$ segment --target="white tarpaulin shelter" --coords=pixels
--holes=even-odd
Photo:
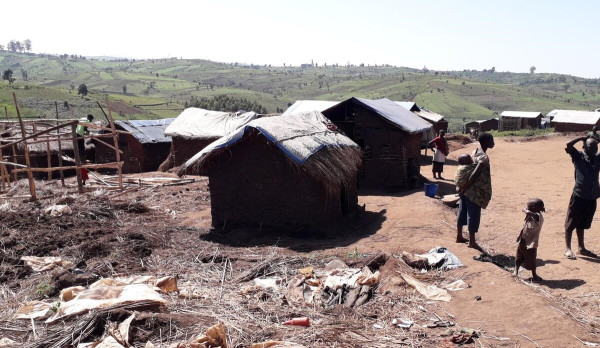
[[[254,112],[247,112],[241,114],[208,110],[197,108],[186,108],[165,130],[165,136],[193,138],[211,138],[224,136],[232,132],[238,128],[257,118],[258,114]]]
[[[298,100],[287,109],[281,116],[287,116],[306,112],[317,111],[322,112],[340,103],[337,101],[313,100]]]
[[[254,120],[234,132],[215,141],[187,161],[182,167],[182,171],[216,150],[227,147],[241,139],[248,129],[252,128],[257,130],[286,154],[291,159],[298,164],[303,164],[313,154],[324,147],[358,147],[358,145],[344,135],[327,127],[332,127],[332,123],[319,112],[313,111],[296,115],[267,117]]]

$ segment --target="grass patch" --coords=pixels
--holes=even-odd
[[[495,137],[519,136],[522,137],[536,137],[550,134],[554,133],[554,128],[547,128],[545,129],[523,129],[515,131],[496,131],[494,130],[489,132]]]

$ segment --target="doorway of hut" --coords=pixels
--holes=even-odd
[[[347,190],[345,186],[346,185],[341,185],[340,196],[340,200],[342,217],[349,213],[351,209]]]

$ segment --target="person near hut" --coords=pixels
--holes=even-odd
[[[457,191],[460,197],[457,218],[457,234],[456,243],[462,243],[469,242],[469,247],[482,251],[481,247],[477,244],[475,236],[478,231],[480,225],[481,209],[486,209],[492,196],[492,190],[490,162],[487,151],[495,146],[494,139],[490,133],[483,132],[479,135],[478,140],[480,144],[480,148],[475,149],[472,154],[473,161],[476,166],[466,183],[461,187],[457,186]],[[468,225],[469,236],[468,240],[463,237],[463,226]]]
[[[88,170],[85,168],[81,168],[81,174],[82,184],[85,185],[86,181],[89,180]]]
[[[449,150],[447,142],[445,138],[446,131],[442,130],[439,132],[439,136],[429,142],[428,146],[434,151],[433,160],[432,170],[433,174],[433,178],[442,179],[443,168],[445,163],[446,157],[449,153]]]
[[[458,157],[458,161],[459,165],[457,168],[455,176],[455,183],[458,189],[462,188],[467,182],[469,178],[475,169],[476,165],[473,161],[472,157],[468,154],[463,154]]]
[[[571,248],[571,242],[573,231],[576,231],[578,242],[579,254],[589,257],[597,257],[596,254],[585,248],[584,237],[585,230],[590,228],[597,206],[597,200],[600,196],[600,186],[598,181],[600,169],[600,155],[597,154],[598,150],[598,141],[592,137],[584,136],[573,139],[566,144],[565,150],[571,157],[575,170],[574,176],[575,182],[573,190],[568,207],[565,225],[565,239],[566,245],[565,256],[570,259],[576,258]],[[583,152],[577,150],[574,145],[581,141],[584,142]]]
[[[517,239],[518,246],[516,254],[514,276],[518,276],[520,266],[522,266],[532,272],[532,280],[537,281],[542,281],[543,279],[536,274],[536,262],[539,237],[543,224],[544,220],[542,212],[545,212],[544,202],[540,198],[529,199],[526,207],[522,211],[526,214],[523,227]]]
[[[85,135],[89,134],[88,127],[81,123],[91,123],[95,117],[89,113],[86,118],[81,118],[76,128],[76,132],[77,138],[79,156],[82,161],[86,159],[85,144]]]

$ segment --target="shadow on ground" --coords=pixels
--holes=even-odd
[[[318,229],[269,228],[239,227],[227,229],[213,229],[204,234],[199,235],[201,239],[234,247],[275,246],[283,247],[299,252],[308,252],[348,246],[362,239],[375,234],[381,227],[386,218],[386,209],[376,212],[366,211],[359,216],[353,216],[347,217]]]

